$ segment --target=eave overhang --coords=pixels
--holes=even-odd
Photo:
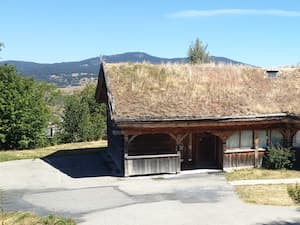
[[[158,127],[183,127],[187,126],[191,127],[198,126],[207,126],[205,125],[214,126],[222,126],[232,124],[240,124],[242,125],[260,123],[268,123],[266,124],[275,123],[285,123],[296,124],[300,126],[300,115],[297,115],[285,113],[279,113],[275,114],[262,114],[258,115],[236,116],[231,116],[209,117],[150,117],[128,118],[118,118],[114,119],[114,123],[120,128],[151,127],[151,128]]]

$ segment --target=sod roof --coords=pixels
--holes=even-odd
[[[178,64],[167,64],[155,65],[144,63],[122,63],[118,64],[105,64],[104,66],[107,85],[110,95],[110,100],[114,107],[113,118],[120,119],[132,118],[136,119],[155,118],[194,118],[255,115],[284,113],[300,115],[300,68],[282,68],[278,77],[274,78],[268,78],[264,69],[245,66],[223,65],[216,65],[212,64],[202,65]]]

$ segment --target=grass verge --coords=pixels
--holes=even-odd
[[[11,213],[1,213],[0,216],[0,224],[3,225],[76,225],[76,223],[71,219],[64,218],[54,215],[50,215],[43,217],[38,217],[36,214],[28,212],[13,212]]]
[[[277,184],[275,185],[251,185],[235,186],[235,190],[236,190],[240,198],[246,202],[251,203],[267,205],[289,206],[297,206],[289,196],[287,190],[287,185],[285,184]]]
[[[107,141],[101,140],[100,141],[86,142],[74,143],[64,144],[46,147],[47,148],[41,148],[26,150],[1,150],[0,153],[0,162],[15,160],[25,159],[38,158],[44,157],[48,155],[52,154],[58,151],[65,150],[84,149],[97,148],[106,147],[107,145]]]
[[[242,170],[238,170],[231,172],[225,173],[225,176],[228,181],[241,180],[261,179],[271,179],[296,178],[300,178],[300,171],[294,170],[279,170],[259,169],[244,169]]]

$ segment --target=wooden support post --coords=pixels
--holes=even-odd
[[[192,133],[189,134],[188,150],[188,160],[190,163],[193,159],[192,144]]]
[[[129,176],[129,172],[128,171],[129,167],[128,164],[128,160],[125,159],[128,157],[128,151],[129,139],[128,135],[124,135],[124,174],[125,176]]]
[[[259,158],[259,140],[258,133],[255,129],[253,137],[254,139],[254,167],[258,167],[260,166],[259,163],[260,165]]]
[[[293,143],[293,136],[297,133],[295,132],[291,129],[288,129],[286,135],[286,143],[287,147],[292,147]]]
[[[189,136],[189,133],[181,134],[173,135],[175,134],[169,133],[168,133],[170,137],[172,137],[174,140],[176,144],[176,152],[178,156],[177,172],[180,172],[181,170],[181,162],[185,159],[183,158],[184,154],[183,155],[184,148],[183,143],[182,143],[184,139],[188,134]]]
[[[223,164],[223,169],[229,167],[230,167],[230,163],[229,165],[225,156],[225,152],[227,147],[226,142],[226,138],[222,138],[221,141],[222,139],[222,147],[223,151],[222,153],[223,161],[222,166]]]
[[[218,137],[221,141],[221,146],[220,146],[222,149],[219,154],[220,154],[219,157],[220,158],[219,163],[220,167],[223,168],[231,167],[231,164],[229,164],[228,159],[225,154],[227,147],[227,143],[226,145],[227,139],[233,132],[231,131],[227,131],[225,132],[212,132],[212,134]]]
[[[295,135],[297,134],[298,130],[300,130],[300,128],[298,129],[294,128],[296,129],[291,129],[290,136],[290,143],[289,147],[293,147],[293,144],[295,143],[293,143]]]
[[[178,158],[177,161],[178,159],[177,164],[177,169],[176,173],[179,173],[181,170],[181,153],[179,149],[179,146],[177,150],[179,151],[177,151],[178,157]]]
[[[124,135],[124,154],[126,158],[128,155],[129,139],[128,135]]]
[[[289,129],[282,129],[280,130],[279,130],[283,137],[283,146],[286,147],[290,147],[292,145],[291,130]]]

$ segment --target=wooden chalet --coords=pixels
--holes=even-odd
[[[283,146],[293,147],[300,153],[300,69],[282,69],[277,77],[270,79],[262,69],[243,66],[223,65],[153,65],[144,63],[140,64],[131,63],[125,64],[105,64],[101,63],[96,94],[96,101],[107,104],[107,132],[109,151],[121,175],[125,176],[170,173],[178,173],[183,170],[207,168],[230,169],[261,166],[266,147],[279,144]]]

